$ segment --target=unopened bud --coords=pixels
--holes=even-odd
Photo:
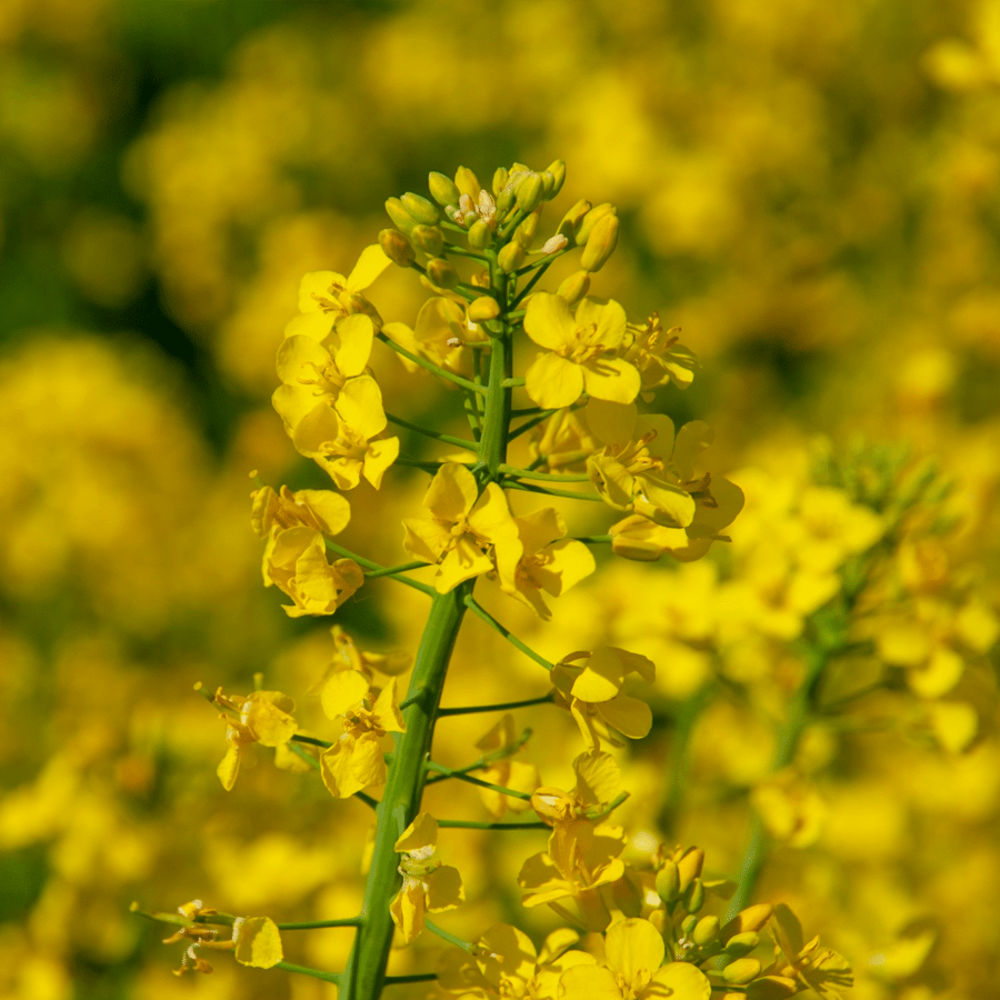
[[[678,897],[680,890],[680,876],[677,864],[669,859],[656,874],[655,884],[656,892],[665,904],[670,904]]]
[[[752,958],[741,958],[727,965],[722,971],[722,976],[728,983],[736,985],[744,985],[750,982],[758,976],[763,968],[759,960]]]
[[[572,242],[577,242],[577,232],[583,220],[591,209],[591,203],[585,199],[581,199],[565,213],[556,231],[564,235]]]
[[[478,202],[481,186],[474,172],[468,168],[461,166],[457,170],[455,176],[455,182],[460,194],[467,194],[472,199],[474,203]]]
[[[685,851],[677,862],[680,875],[680,886],[682,891],[686,890],[694,880],[701,875],[705,854],[701,848],[691,847]]]
[[[690,937],[696,926],[699,919],[693,915],[689,915],[681,921],[681,929],[683,937]]]
[[[429,176],[429,189],[432,196],[437,203],[442,206],[457,205],[461,193],[455,183],[445,174],[438,172],[431,172]]]
[[[385,208],[395,227],[408,236],[417,225],[416,221],[408,212],[399,198],[391,197],[385,201]]]
[[[558,195],[563,185],[565,179],[566,169],[564,161],[560,160],[556,160],[547,167],[545,172],[551,175],[553,179],[553,185],[547,196],[550,199]]]
[[[617,217],[609,215],[600,219],[591,230],[581,258],[581,267],[585,270],[592,272],[600,270],[610,257],[617,245],[619,233],[619,221]]]
[[[498,255],[498,261],[500,268],[507,273],[511,273],[517,270],[525,260],[525,251],[519,242],[511,242],[501,249]]]
[[[539,215],[537,212],[532,212],[532,214],[528,215],[515,230],[513,238],[527,250],[533,241],[538,227]]]
[[[515,192],[511,186],[503,189],[497,197],[496,203],[498,216],[504,217],[509,213],[513,206],[516,198]]]
[[[478,323],[491,320],[497,318],[500,314],[500,307],[496,300],[490,296],[481,296],[473,301],[468,307],[468,318],[474,322]]]
[[[609,215],[617,215],[617,209],[610,203],[603,203],[590,209],[581,220],[576,230],[576,241],[579,245],[583,245],[587,242],[590,232],[599,220]]]
[[[700,919],[693,930],[691,937],[695,944],[703,946],[715,940],[719,934],[720,924],[719,918],[715,916],[707,916]]]
[[[685,909],[691,914],[695,914],[699,912],[703,906],[705,901],[705,891],[704,886],[700,878],[693,881],[685,891],[683,899]]]
[[[564,298],[572,306],[576,305],[589,291],[591,282],[589,272],[581,270],[564,279],[557,289],[557,294]]]
[[[516,195],[516,200],[518,208],[526,213],[531,212],[540,204],[544,197],[544,186],[540,174],[531,171],[527,176],[522,179],[517,188]]]
[[[493,230],[487,222],[479,218],[469,229],[468,234],[468,242],[473,248],[482,249],[490,245],[493,238]]]
[[[394,263],[401,267],[409,268],[415,259],[415,252],[409,241],[403,233],[395,229],[388,228],[380,231],[378,235],[378,242],[386,256]]]
[[[459,283],[460,279],[458,273],[448,261],[441,258],[432,258],[426,265],[427,277],[435,286],[446,289],[454,289]]]
[[[726,941],[723,951],[729,956],[735,958],[743,957],[758,947],[760,940],[760,936],[757,932],[751,931],[747,931],[734,935]]]
[[[753,905],[742,910],[723,927],[721,933],[722,939],[727,942],[737,935],[751,931],[756,932],[762,930],[772,915],[773,909],[770,904],[761,903]]]
[[[400,200],[406,210],[417,223],[428,226],[436,225],[440,220],[441,216],[438,207],[428,199],[408,191],[402,196]]]
[[[431,256],[438,256],[443,249],[444,239],[442,231],[437,226],[417,225],[410,234],[410,238],[416,247]]]
[[[494,173],[492,181],[492,190],[494,195],[498,197],[504,189],[508,183],[509,173],[505,167],[498,167]]]

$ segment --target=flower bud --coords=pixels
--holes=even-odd
[[[540,216],[536,211],[531,213],[521,223],[514,232],[513,239],[519,243],[527,250],[533,241],[537,230]]]
[[[599,220],[609,215],[617,215],[617,209],[610,203],[603,203],[589,210],[582,219],[577,227],[575,235],[576,241],[579,245],[583,245],[587,242],[590,232]]]
[[[711,915],[700,919],[693,930],[691,937],[695,944],[703,946],[713,941],[718,937],[720,926],[720,922],[718,917]]]
[[[565,213],[556,231],[564,235],[572,242],[576,242],[576,234],[584,218],[591,209],[591,203],[585,199],[581,199]]]
[[[753,905],[742,910],[722,928],[721,937],[726,943],[737,935],[752,931],[756,932],[761,930],[766,924],[772,915],[773,909],[770,904],[759,903]]]
[[[441,229],[435,226],[417,225],[410,234],[410,238],[416,247],[431,256],[438,256],[443,249],[444,239]]]
[[[493,175],[492,184],[493,195],[498,197],[507,185],[509,174],[506,168],[502,167],[498,167]]]
[[[417,224],[413,217],[408,213],[402,202],[399,198],[391,197],[385,201],[385,208],[396,228],[408,236]]]
[[[556,160],[547,167],[545,173],[550,174],[553,179],[553,184],[551,189],[546,196],[550,199],[554,198],[560,191],[563,185],[565,179],[566,169],[564,161],[560,160]]]
[[[619,234],[619,221],[616,216],[608,215],[600,219],[591,230],[581,258],[581,266],[585,271],[596,272],[604,265],[616,248]]]
[[[469,319],[474,322],[479,323],[491,320],[497,318],[500,314],[500,307],[496,300],[490,296],[481,296],[469,304],[467,312]]]
[[[570,306],[575,306],[589,291],[591,282],[589,272],[581,270],[564,279],[557,289],[557,294],[564,298]]]
[[[446,289],[454,289],[460,282],[458,273],[448,261],[441,258],[432,258],[426,265],[427,277],[435,286]]]
[[[787,1000],[802,991],[799,983],[794,979],[777,975],[770,975],[751,982],[743,995],[743,1000]]]
[[[446,175],[436,171],[429,174],[429,189],[432,196],[437,203],[442,206],[455,205],[459,202],[460,192],[456,184]]]
[[[701,875],[705,855],[702,849],[695,847],[691,847],[685,850],[677,862],[680,875],[680,885],[681,891],[686,891],[693,881]]]
[[[683,898],[685,909],[691,914],[697,914],[703,906],[705,901],[705,893],[704,886],[700,878],[696,878],[688,887],[685,891]]]
[[[415,252],[409,241],[403,233],[395,229],[388,228],[380,231],[378,235],[378,242],[386,256],[394,263],[401,267],[408,268],[415,261]]]
[[[756,948],[760,942],[760,937],[758,933],[753,931],[747,931],[732,936],[726,943],[723,949],[724,953],[733,958],[738,958],[748,954]]]
[[[440,221],[441,215],[436,205],[428,199],[408,191],[402,196],[400,200],[404,208],[417,223],[428,226],[434,226]]]
[[[670,904],[678,897],[680,890],[680,876],[677,864],[669,859],[656,874],[655,885],[657,893],[665,904]]]
[[[474,203],[478,203],[481,186],[474,172],[463,166],[459,166],[455,175],[455,183],[460,193],[469,195]]]
[[[745,985],[757,977],[763,968],[759,960],[751,958],[741,958],[731,963],[724,968],[721,974],[728,984]]]
[[[518,185],[516,193],[516,200],[518,208],[527,213],[532,212],[540,204],[544,197],[544,186],[540,174],[531,171]]]
[[[498,262],[501,268],[507,273],[511,273],[517,270],[525,260],[525,251],[519,242],[511,242],[501,249],[498,255]]]
[[[473,248],[482,249],[490,245],[493,238],[493,231],[489,224],[482,219],[478,219],[470,228],[468,232],[468,242]]]
[[[681,921],[681,929],[683,937],[690,937],[698,921],[697,917],[693,915],[689,915]]]

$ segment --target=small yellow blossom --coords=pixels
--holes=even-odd
[[[631,917],[614,924],[607,931],[605,942],[605,959],[598,968],[578,966],[563,972],[560,982],[563,1000],[652,1000],[657,997],[669,997],[673,1000],[709,1000],[712,986],[704,973],[691,963],[673,962],[663,965],[665,946],[661,933],[648,921]]]
[[[332,316],[335,321],[355,313],[361,313],[368,316],[379,326],[380,320],[377,312],[368,300],[360,293],[369,287],[391,263],[379,245],[374,244],[365,248],[348,277],[332,271],[322,271],[307,273],[300,283],[298,306],[301,313],[306,314],[318,312]]]
[[[615,745],[621,745],[610,736],[609,730],[614,729],[633,739],[647,736],[652,724],[652,713],[647,703],[620,692],[626,674],[636,672],[650,684],[655,676],[655,666],[648,658],[616,647],[600,647],[591,652],[575,652],[563,658],[552,673],[557,703],[571,712],[591,750],[598,751],[602,737]]]
[[[347,383],[333,404],[322,401],[302,417],[293,429],[292,438],[295,448],[325,469],[340,490],[356,488],[362,476],[377,490],[387,468],[395,461],[399,451],[399,439],[395,437],[384,438],[380,436],[388,425],[378,384],[369,376],[362,376]]]
[[[391,680],[370,705],[368,686],[361,674],[343,670],[342,675],[357,678],[356,683],[365,685],[362,691],[341,684],[332,690],[329,682],[323,689],[323,710],[331,718],[343,717],[344,731],[338,741],[320,755],[321,773],[325,785],[335,797],[346,798],[369,786],[384,784],[387,771],[380,739],[388,732],[405,733],[405,724],[398,706],[395,677]]]
[[[391,916],[399,931],[404,944],[411,944],[422,930],[426,912],[440,912],[457,907],[466,898],[460,875],[456,868],[440,864],[435,858],[438,830],[437,820],[427,812],[421,812],[396,841],[394,850],[404,856],[400,859],[399,870],[403,877],[403,885],[390,904]]]
[[[547,408],[571,406],[586,391],[591,397],[620,403],[631,403],[637,396],[641,385],[639,373],[634,366],[617,356],[626,329],[626,315],[620,304],[612,300],[604,302],[588,298],[581,300],[574,315],[564,298],[556,294],[536,293],[529,301],[524,321],[525,332],[538,345],[548,351],[538,355],[526,372],[525,388],[530,398],[538,405]]]
[[[430,298],[421,306],[413,330],[400,321],[385,324],[383,332],[397,344],[447,370],[466,375],[471,374],[466,344],[487,342],[487,338],[468,318],[462,303],[439,295]],[[408,370],[414,371],[419,366],[405,358],[400,358]]]
[[[623,357],[637,368],[640,374],[643,398],[652,398],[652,389],[671,383],[684,390],[692,383],[698,364],[697,359],[691,350],[678,342],[679,328],[663,329],[658,313],[654,312],[643,325],[627,324]]]
[[[554,597],[560,596],[595,570],[594,557],[585,544],[565,537],[567,530],[564,518],[553,508],[541,508],[524,517],[515,517],[522,549],[521,557],[514,565],[498,564],[500,582],[503,590],[533,608],[543,620],[551,620],[551,614],[542,596],[543,591]]]
[[[583,415],[595,404],[592,400],[584,411],[560,409],[533,431],[529,440],[529,452],[534,462],[532,467],[545,472],[569,472],[583,470],[585,460],[602,446],[591,432]]]
[[[233,789],[247,747],[254,743],[269,747],[278,747],[288,742],[297,730],[297,722],[291,714],[295,707],[294,701],[283,693],[275,691],[255,691],[245,697],[223,695],[220,687],[213,698],[214,703],[227,710],[221,717],[227,724],[226,738],[229,748],[217,770],[218,777],[226,790]]]
[[[265,549],[263,561],[264,586],[276,585],[294,601],[293,605],[282,605],[289,617],[300,617],[306,615],[330,615],[357,591],[364,581],[364,575],[360,567],[352,559],[338,559],[332,564],[327,561],[324,540],[320,532],[308,527],[302,526],[279,531],[272,529]]]
[[[777,947],[773,964],[762,971],[764,976],[789,981],[799,990],[812,989],[826,1000],[841,1000],[841,995],[835,988],[850,988],[853,984],[852,970],[847,960],[833,949],[819,947],[818,935],[806,943],[799,920],[785,904],[774,906],[772,929]]]
[[[516,564],[523,550],[518,533],[518,527],[511,514],[503,490],[494,483],[489,484],[481,495],[471,472],[463,465],[447,463],[438,470],[422,503],[431,513],[430,519],[404,519],[404,550],[413,557],[438,566],[434,585],[439,593],[446,593],[465,580],[490,572],[495,568],[494,560],[505,565]]]
[[[304,526],[328,536],[339,534],[348,524],[350,519],[350,507],[347,499],[337,493],[327,490],[303,490],[294,492],[284,485],[277,494],[269,485],[252,492],[251,525],[257,537],[266,538],[273,528],[286,529],[297,526]]]

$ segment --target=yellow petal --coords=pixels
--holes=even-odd
[[[637,369],[632,365],[622,359],[595,358],[580,367],[587,393],[597,399],[619,404],[629,404],[634,401],[641,388],[641,378]]]
[[[329,300],[333,294],[330,287],[338,285],[343,286],[346,280],[341,274],[331,271],[318,271],[305,274],[300,283],[298,305],[301,313],[311,313],[322,309],[325,302]]]
[[[228,791],[233,789],[240,767],[241,748],[230,745],[216,772],[224,788]]]
[[[372,442],[365,457],[364,464],[364,477],[375,489],[379,489],[385,471],[395,462],[399,452],[399,440],[396,436]]]
[[[336,334],[339,341],[333,352],[334,359],[339,370],[344,376],[349,378],[361,375],[368,363],[374,336],[374,326],[370,317],[360,313],[356,313],[341,320],[336,325]]]
[[[437,842],[438,828],[437,820],[428,812],[421,812],[397,840],[394,846],[394,850],[399,853],[416,851],[431,846],[435,846]]]
[[[560,977],[560,996],[565,1000],[622,1000],[623,994],[617,983],[615,975],[609,969],[587,965],[579,965],[566,970]]]
[[[247,701],[241,714],[241,721],[248,726],[263,746],[274,747],[286,742],[295,734],[297,727],[295,719],[274,702],[287,697],[278,692],[254,692]]]
[[[345,497],[330,490],[300,490],[293,494],[295,502],[304,505],[313,516],[322,532],[327,535],[336,535],[346,528],[350,520],[351,511],[349,502]]]
[[[934,650],[928,661],[920,666],[909,670],[906,676],[909,687],[920,696],[927,698],[936,698],[950,691],[960,680],[964,671],[964,660],[958,653],[948,647],[938,646]]]
[[[491,571],[494,566],[488,555],[482,552],[468,536],[463,536],[439,565],[435,581],[435,587],[438,593],[446,593],[454,589],[459,583]]]
[[[417,882],[406,882],[403,887],[390,903],[390,911],[393,921],[400,932],[400,936],[404,945],[412,943],[420,933],[424,926],[425,900],[422,887]]]
[[[530,979],[534,974],[538,957],[531,939],[519,929],[499,922],[485,932],[478,941],[477,963],[483,974],[492,986],[498,987],[502,977],[515,977],[524,980]]]
[[[336,411],[347,426],[354,430],[363,438],[369,439],[382,432],[387,424],[382,402],[381,392],[375,380],[369,376],[361,376],[350,380],[345,384],[338,397],[335,405]]]
[[[432,872],[424,879],[426,887],[426,904],[429,912],[438,912],[454,908],[465,900],[465,893],[460,874],[457,869],[451,866],[444,865]]]
[[[557,408],[570,406],[578,400],[584,389],[584,372],[580,366],[556,354],[550,353],[543,353],[538,355],[525,374],[525,388],[528,395],[536,404],[544,408]]]
[[[637,417],[637,411],[634,403],[622,404],[595,398],[588,402],[586,408],[582,411],[589,429],[603,444],[624,445],[633,438]]]
[[[614,349],[618,347],[626,331],[627,319],[624,308],[615,300],[600,301],[592,298],[584,298],[577,307],[575,315],[575,326],[580,327],[594,326],[596,330],[593,342],[609,349]]]
[[[348,292],[357,292],[368,288],[384,271],[391,264],[391,260],[387,257],[379,244],[373,244],[364,249],[349,276],[344,283]]]
[[[636,739],[645,737],[650,731],[652,724],[652,714],[649,705],[644,702],[626,695],[619,695],[618,697],[600,705],[599,714],[609,725],[629,738]]]
[[[659,968],[665,953],[665,947],[661,934],[649,921],[635,918],[624,920],[614,924],[607,931],[605,945],[607,960],[613,969],[622,975],[628,983],[632,983],[640,970],[650,971]]]
[[[454,522],[463,518],[472,508],[478,498],[479,492],[474,476],[465,466],[454,463],[447,463],[440,468],[434,477],[422,502],[438,519]]]
[[[277,373],[282,382],[287,384],[308,383],[316,382],[321,371],[331,364],[331,355],[317,340],[307,336],[297,335],[285,338],[279,348],[276,361]]]
[[[975,737],[978,729],[978,716],[975,709],[965,702],[940,701],[931,704],[928,709],[931,727],[940,744],[953,753],[958,753],[967,748]]]
[[[592,751],[579,755],[572,763],[577,776],[576,793],[586,805],[602,804],[610,801],[618,791],[620,780],[620,769],[612,754],[597,751]]]
[[[685,962],[672,962],[655,971],[652,982],[669,991],[666,995],[673,1000],[710,1000],[711,992],[711,985],[704,973],[693,964]],[[661,990],[649,990],[649,996],[662,995]]]
[[[529,300],[524,320],[524,330],[532,341],[542,347],[554,350],[572,344],[576,323],[565,299],[558,295],[547,293],[535,293]]]
[[[370,686],[368,679],[361,672],[351,669],[341,669],[333,672],[323,683],[320,693],[322,708],[328,719],[336,719],[344,715],[352,708],[360,703],[368,693]]]
[[[268,969],[273,967],[283,959],[283,951],[278,926],[268,917],[253,917],[240,920],[234,927],[236,944],[235,955],[237,961],[244,965],[259,968]]]
[[[396,688],[396,678],[393,677],[379,695],[372,709],[373,719],[380,728],[387,732],[395,732],[402,733],[406,731],[404,719],[399,709]]]
[[[415,559],[431,563],[436,561],[451,539],[450,531],[438,522],[430,519],[405,519],[403,523],[404,531],[403,549]]]

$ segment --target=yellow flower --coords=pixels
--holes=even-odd
[[[529,452],[534,462],[532,466],[546,472],[568,472],[582,470],[586,459],[602,446],[591,433],[583,414],[595,404],[592,400],[586,409],[581,411],[559,410],[532,432],[529,442]]]
[[[519,538],[517,525],[510,513],[506,498],[500,487],[491,482],[480,496],[474,476],[466,467],[455,463],[447,463],[438,470],[422,503],[432,512],[429,519],[404,519],[404,550],[415,558],[438,565],[435,584],[438,593],[446,593],[462,582],[494,569],[494,553],[498,564],[515,565],[523,550]]]
[[[709,1000],[712,986],[704,973],[690,963],[672,962],[660,967],[666,952],[664,942],[659,931],[647,920],[633,918],[620,921],[608,929],[605,941],[605,959],[598,968],[578,966],[564,972],[559,982],[564,1000],[651,1000],[656,997],[669,997],[673,1000]]]
[[[320,399],[335,400],[348,380],[364,374],[369,359],[374,333],[374,325],[368,316],[357,314],[339,320],[331,332],[328,319],[323,312],[314,312],[296,318],[286,327],[285,338],[277,355],[277,372],[283,384],[272,394],[272,404],[282,418],[289,433]]]
[[[265,586],[278,585],[295,603],[282,606],[290,617],[331,614],[363,585],[364,577],[361,569],[352,559],[338,559],[332,564],[327,561],[324,541],[320,532],[305,526],[280,530],[272,529],[264,551],[263,574]]]
[[[295,709],[294,701],[283,693],[275,691],[256,691],[245,697],[223,695],[220,687],[213,698],[214,703],[227,710],[221,717],[227,723],[226,740],[230,747],[217,769],[217,774],[226,791],[233,788],[247,747],[255,742],[268,747],[278,747],[288,742],[297,730],[297,722],[291,714]]]
[[[332,271],[321,271],[308,273],[301,279],[298,306],[302,314],[320,313],[331,315],[335,321],[355,313],[362,313],[370,317],[376,325],[380,325],[380,317],[369,301],[360,293],[371,285],[391,263],[377,243],[365,248],[348,277]]]
[[[551,614],[541,595],[542,590],[554,597],[560,596],[581,580],[592,573],[595,568],[594,558],[587,546],[579,541],[565,538],[566,522],[554,508],[542,508],[524,517],[515,518],[523,552],[514,564],[497,562],[502,590],[532,607],[543,620],[550,620]]]
[[[425,912],[440,912],[457,907],[466,898],[459,871],[452,866],[443,866],[435,858],[438,829],[437,821],[429,813],[421,812],[397,840],[394,847],[396,852],[405,855],[400,861],[399,870],[403,877],[403,885],[390,904],[391,916],[399,931],[404,944],[411,944],[423,929]]]
[[[655,678],[655,666],[648,658],[616,647],[600,647],[591,652],[576,652],[564,657],[552,672],[557,704],[571,712],[591,750],[599,751],[602,736],[614,745],[622,745],[610,736],[609,729],[614,729],[633,739],[647,736],[652,724],[652,712],[645,702],[621,693],[624,678],[628,673],[637,672],[649,683]]]
[[[687,388],[693,380],[698,361],[691,350],[678,342],[679,328],[663,329],[658,313],[654,312],[643,325],[628,324],[625,340],[626,345],[622,356],[637,368],[640,374],[643,398],[652,398],[651,389],[672,383],[681,389]]]
[[[339,740],[320,755],[321,773],[325,785],[335,797],[346,798],[369,786],[385,784],[386,766],[380,739],[388,732],[405,733],[405,724],[398,706],[395,677],[391,679],[369,708],[369,688],[362,675],[349,671],[340,671],[344,675],[357,679],[353,690],[344,685],[333,687],[328,683],[323,690],[323,709],[329,718],[343,717],[344,731]]]
[[[847,960],[833,949],[820,948],[818,935],[806,943],[799,920],[784,903],[774,907],[772,929],[777,946],[774,963],[763,971],[763,976],[791,982],[800,990],[811,989],[824,998],[831,1000],[840,1000],[841,995],[835,988],[850,988],[853,984],[852,970]]]
[[[401,346],[443,368],[461,374],[470,375],[469,353],[464,346],[469,343],[485,343],[488,339],[468,319],[463,305],[439,295],[427,299],[420,308],[413,330],[400,321],[384,325],[383,332]],[[418,366],[413,362],[401,357],[401,361],[408,370],[415,371]]]
[[[640,376],[635,367],[616,355],[625,335],[626,317],[621,305],[612,300],[603,303],[589,298],[582,299],[574,315],[565,299],[556,294],[537,293],[530,298],[524,321],[525,332],[539,346],[547,349],[548,353],[539,354],[526,372],[525,388],[530,398],[538,405],[547,408],[571,406],[585,390],[591,397],[620,403],[632,403],[641,388]]]
[[[303,490],[294,492],[284,485],[277,494],[269,485],[252,492],[251,526],[258,537],[266,537],[273,528],[284,529],[303,525],[328,536],[339,534],[350,521],[350,507],[347,499],[335,492],[326,490]]]
[[[403,652],[380,653],[360,650],[352,636],[336,623],[330,630],[335,652],[322,677],[309,691],[319,691],[322,698],[327,697],[326,691],[342,685],[351,685],[360,690],[356,681],[352,679],[355,674],[367,685],[371,685],[374,672],[395,676],[405,672],[412,664],[412,655]],[[355,701],[363,697],[363,692]]]

